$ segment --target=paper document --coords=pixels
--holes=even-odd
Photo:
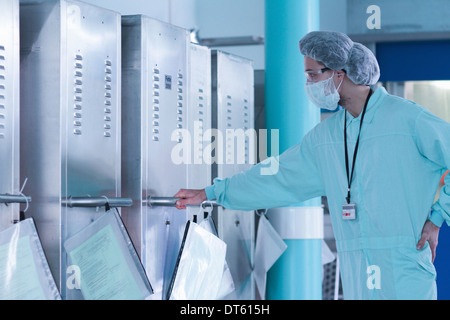
[[[139,300],[146,299],[152,292],[150,285],[140,264],[134,250],[130,245],[129,238],[124,236],[121,229],[121,221],[118,215],[109,211],[102,216],[76,235],[65,242],[65,246],[70,259],[70,263],[79,268],[80,276],[81,291],[85,300]]]
[[[29,218],[14,225],[0,233],[0,300],[35,300],[60,299],[59,293],[51,273],[36,231],[33,220]]]

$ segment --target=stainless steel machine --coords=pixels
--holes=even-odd
[[[256,160],[256,137],[254,129],[254,72],[252,62],[239,56],[216,50],[212,50],[212,126],[223,136],[223,155],[217,155],[212,168],[212,176],[222,178],[231,176],[249,168]],[[233,277],[236,289],[231,298],[244,299],[255,299],[255,286],[253,274],[253,262],[255,242],[255,212],[236,211],[218,207],[217,214],[218,236],[227,243],[227,261]]]
[[[121,29],[120,14],[81,2],[68,0],[22,0],[20,4],[21,70],[21,151],[20,155],[21,177],[29,179],[24,191],[33,197],[28,213],[34,220],[53,275],[64,299],[81,299],[80,290],[66,286],[66,279],[71,275],[64,246],[64,241],[84,228],[105,211],[105,207],[131,206],[131,199],[121,198],[121,102],[120,98],[121,68],[121,53],[120,49]]]
[[[122,91],[122,119],[123,123],[122,138],[122,190],[124,196],[132,198],[133,206],[122,211],[122,217],[147,273],[154,290],[153,299],[164,299],[174,268],[186,222],[197,214],[196,209],[178,210],[169,206],[151,206],[150,197],[171,197],[181,188],[200,188],[208,184],[210,180],[209,166],[202,162],[203,137],[201,131],[210,128],[210,78],[209,49],[190,45],[187,30],[142,15],[122,16],[122,46],[123,68]]]
[[[26,199],[19,195],[19,167],[20,163],[19,154],[19,102],[19,31],[19,4],[18,0],[6,0],[0,2],[0,19],[2,26],[0,29],[0,165],[0,232],[19,220],[19,204],[16,203]]]

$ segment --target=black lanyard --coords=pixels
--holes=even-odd
[[[350,192],[352,179],[354,171],[355,163],[358,150],[360,135],[363,121],[369,100],[372,94],[372,90],[370,89],[369,93],[366,100],[362,113],[360,124],[360,128],[354,151],[352,169],[350,177],[349,174],[349,167],[347,141],[347,134],[346,125],[347,127],[346,120],[347,110],[345,110],[344,125],[344,133],[345,153],[346,171],[347,175],[348,187],[348,194],[346,198],[348,204],[350,204],[350,199],[351,197]]]

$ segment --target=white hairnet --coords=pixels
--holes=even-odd
[[[350,79],[356,84],[371,85],[376,83],[380,76],[379,66],[375,55],[368,48],[361,44],[354,42],[346,35],[340,32],[324,31],[314,31],[305,35],[299,42],[299,47],[302,54],[322,63],[327,67],[333,70],[339,70],[344,69]]]

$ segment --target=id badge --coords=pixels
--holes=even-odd
[[[344,204],[343,206],[342,215],[342,219],[345,220],[352,220],[356,219],[356,205],[355,203],[352,203],[348,204]]]

